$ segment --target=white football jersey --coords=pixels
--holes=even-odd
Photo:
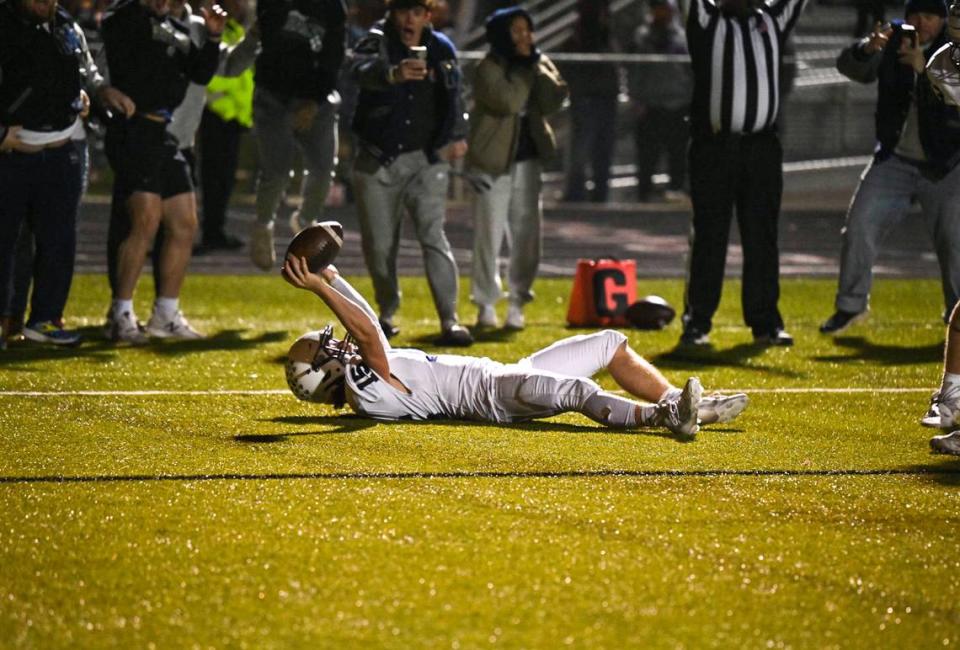
[[[505,365],[486,358],[444,354],[432,355],[420,350],[394,348],[386,352],[391,373],[409,389],[409,393],[392,386],[360,361],[349,363],[346,374],[346,400],[357,413],[378,419],[393,420],[463,419],[493,421],[502,421],[502,414],[494,403],[495,392],[492,388],[496,375]]]

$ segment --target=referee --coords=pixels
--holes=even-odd
[[[690,175],[693,222],[681,345],[708,345],[712,318],[720,302],[731,219],[735,206],[744,256],[742,300],[744,318],[758,344],[788,346],[794,341],[786,331],[777,306],[779,295],[779,263],[777,228],[782,190],[782,152],[776,122],[780,104],[779,77],[784,45],[806,0],[769,0],[765,3],[751,0],[692,0],[687,21],[687,38],[694,74],[694,91],[691,109]]]

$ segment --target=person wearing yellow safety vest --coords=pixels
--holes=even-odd
[[[252,67],[237,76],[215,76],[207,86],[206,103],[199,128],[201,197],[202,203],[202,240],[196,252],[200,253],[213,250],[235,250],[245,245],[239,239],[226,233],[224,229],[229,201],[234,188],[241,137],[253,125],[253,103],[254,80]],[[230,46],[243,40],[246,33],[242,23],[243,17],[240,12],[234,13],[232,6],[228,11],[231,15],[223,35],[223,42]],[[229,4],[241,5],[243,3],[230,1]],[[258,30],[255,24],[250,31]]]

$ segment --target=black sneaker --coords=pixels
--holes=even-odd
[[[777,346],[788,347],[794,345],[794,338],[782,328],[777,328],[771,332],[765,333],[754,334],[754,340],[755,344],[770,346]]]
[[[400,333],[400,328],[394,326],[392,322],[388,320],[381,318],[378,322],[385,336],[388,340],[393,338]]]
[[[821,334],[831,335],[838,334],[865,316],[867,311],[857,312],[849,312],[841,310],[837,310],[836,312],[820,325],[819,330]]]
[[[710,346],[709,334],[701,331],[694,327],[688,327],[683,330],[679,343],[684,346]]]
[[[468,329],[458,324],[455,324],[444,330],[441,334],[434,342],[437,346],[458,347],[469,347],[474,341],[472,336]]]

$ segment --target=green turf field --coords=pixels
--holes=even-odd
[[[818,336],[815,326],[830,313],[833,281],[784,281],[781,308],[797,343],[791,350],[756,348],[739,319],[739,286],[729,282],[713,336],[715,350],[691,355],[675,352],[678,323],[659,333],[630,332],[631,342],[677,383],[696,373],[707,387],[750,391],[752,406],[735,423],[703,428],[694,443],[659,435],[607,432],[579,414],[508,427],[449,422],[378,424],[297,400],[285,391],[281,360],[294,337],[331,320],[319,300],[270,277],[190,278],[184,296],[186,312],[209,340],[116,349],[95,337],[107,305],[106,281],[98,277],[77,277],[67,316],[91,335],[86,345],[72,351],[14,345],[0,356],[0,647],[332,647],[563,647],[940,648],[960,645],[960,458],[931,455],[919,420],[939,379],[943,337],[938,282],[880,281],[874,296],[872,317],[836,341]],[[541,281],[523,333],[487,337],[471,353],[514,360],[572,332],[563,326],[569,280]],[[428,347],[436,326],[424,280],[406,279],[399,344]],[[657,293],[680,305],[681,281],[641,281],[641,293]],[[138,313],[149,316],[149,291],[144,285]]]

